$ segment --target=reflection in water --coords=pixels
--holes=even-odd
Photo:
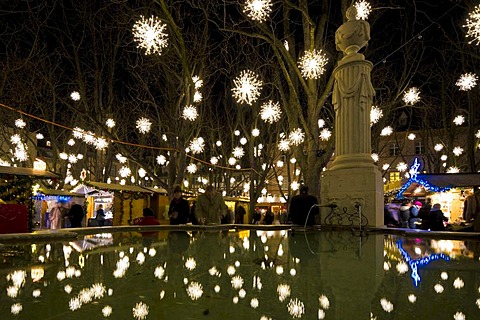
[[[7,294],[0,301],[0,314],[11,314],[23,319],[84,318],[145,319],[203,319],[206,315],[211,319],[386,319],[477,318],[480,306],[480,272],[476,242],[412,239],[372,234],[367,237],[358,237],[349,232],[311,232],[261,231],[232,232],[188,232],[182,231],[158,232],[145,243],[145,236],[138,233],[119,233],[89,236],[74,242],[25,245],[6,245],[0,248],[1,274],[0,290]]]

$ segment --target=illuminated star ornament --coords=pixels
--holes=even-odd
[[[79,101],[81,97],[79,92],[75,91],[74,91],[70,94],[70,98],[75,101]]]
[[[106,125],[108,128],[112,128],[115,127],[116,124],[114,120],[110,118],[106,120]]]
[[[420,92],[418,88],[414,87],[413,87],[405,91],[404,95],[403,100],[407,105],[413,105],[416,103],[420,100]]]
[[[23,119],[19,118],[20,119],[16,119],[15,122],[15,126],[19,128],[24,128],[26,126],[26,122]]]
[[[198,154],[202,152],[203,152],[205,146],[204,141],[205,140],[201,137],[197,138],[194,138],[190,143],[189,147],[192,153],[194,154]]]
[[[372,106],[370,113],[370,126],[374,126],[372,125],[377,123],[383,115],[383,111],[378,107],[376,106]]]
[[[166,32],[166,25],[161,22],[159,18],[152,16],[148,19],[145,19],[144,16],[140,16],[140,20],[136,21],[133,27],[134,40],[138,43],[137,47],[146,49],[145,54],[147,55],[152,54],[156,54],[161,55],[163,48],[167,47],[168,43],[168,35]]]
[[[269,15],[272,10],[272,5],[271,0],[246,0],[243,9],[243,11],[247,16],[253,20],[261,22],[265,21]]]
[[[300,59],[298,63],[303,77],[310,79],[316,79],[320,77],[325,71],[325,67],[328,61],[326,55],[321,49],[319,50],[313,49],[315,50],[306,51]]]
[[[140,132],[144,134],[149,132],[151,128],[151,124],[152,124],[150,120],[142,117],[136,121],[136,127]]]
[[[480,42],[480,5],[477,5],[472,12],[470,12],[466,21],[466,25],[463,26],[468,28],[466,36],[467,38],[471,38],[473,39],[469,41],[469,43],[476,42],[477,46]]]
[[[371,5],[367,1],[363,0],[356,2],[354,6],[355,7],[357,12],[356,15],[356,19],[359,20],[366,20],[368,17],[371,11]]]
[[[192,121],[196,120],[198,116],[197,108],[195,106],[191,105],[187,105],[183,110],[182,114],[182,118]]]
[[[477,75],[473,73],[465,73],[457,80],[456,84],[459,88],[459,90],[464,91],[468,91],[475,87],[478,79]]]
[[[245,103],[250,105],[257,100],[260,94],[260,90],[262,89],[263,83],[259,78],[257,74],[252,71],[248,70],[243,70],[240,74],[234,81],[235,86],[232,90],[233,92],[233,96],[237,101],[239,103]]]
[[[459,126],[463,124],[465,121],[465,117],[463,115],[459,115],[455,117],[453,121],[455,125]]]
[[[289,142],[293,145],[297,146],[303,142],[304,142],[305,135],[301,129],[299,128],[295,128],[297,129],[292,130],[289,135],[288,138]]]
[[[332,133],[329,129],[325,128],[323,128],[320,133],[320,139],[324,141],[325,141],[329,140],[332,134]]]
[[[261,108],[260,113],[261,119],[268,123],[272,124],[276,122],[280,119],[282,112],[280,108],[280,106],[278,102],[274,102],[271,100],[262,105]]]

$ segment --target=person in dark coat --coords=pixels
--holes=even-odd
[[[244,222],[244,217],[246,213],[246,211],[244,207],[238,204],[237,205],[235,209],[235,224],[243,224]]]
[[[103,209],[103,205],[101,204],[99,204],[96,212],[96,216],[95,218],[97,222],[98,226],[104,226],[105,224],[105,213]]]
[[[190,211],[189,204],[187,200],[183,198],[182,193],[180,186],[176,186],[174,190],[174,196],[170,203],[168,214],[170,219],[170,224],[173,225],[186,224],[189,219]]]
[[[78,228],[82,226],[81,224],[83,219],[84,213],[83,208],[81,205],[77,204],[73,201],[67,216],[69,217],[71,223],[71,227],[74,228]]]
[[[313,206],[318,204],[318,201],[316,197],[308,194],[308,187],[304,185],[300,187],[300,194],[292,197],[289,208],[289,212],[288,215],[290,220],[293,224],[304,225],[310,225],[310,226],[315,224],[315,216],[319,214],[319,210],[317,206]],[[307,219],[307,214],[308,216],[308,222]]]
[[[432,206],[432,208],[428,215],[424,220],[428,220],[426,222],[422,221],[422,229],[436,231],[443,231],[445,230],[444,221],[448,221],[448,218],[445,217],[441,209],[441,204],[437,203]]]

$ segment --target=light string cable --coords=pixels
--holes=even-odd
[[[385,62],[386,60],[387,59],[405,46],[412,41],[417,38],[424,32],[433,25],[435,24],[446,15],[460,4],[460,2],[459,2],[442,14],[440,17],[433,21],[427,26],[407,41],[399,47],[386,56],[382,59],[380,59],[376,64],[375,62],[374,67],[381,63]]]
[[[70,131],[74,131],[74,128],[52,121],[48,120],[15,108],[4,104],[0,102],[0,107],[13,111],[25,116],[48,124],[65,129]],[[113,143],[116,143],[141,148],[158,150],[167,151],[179,152],[179,149],[175,148],[159,147],[133,143],[116,139],[109,138],[108,140]],[[231,168],[219,165],[215,165],[209,162],[195,157],[187,154],[186,153],[186,157],[209,166],[212,167],[226,170],[243,172],[248,171],[252,171],[258,173],[254,168],[245,168],[241,169]],[[98,135],[93,135],[96,137]]]

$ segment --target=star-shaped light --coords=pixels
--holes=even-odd
[[[149,132],[151,128],[152,123],[151,122],[149,119],[142,117],[136,121],[136,127],[140,132],[144,134]]]
[[[199,91],[195,91],[193,98],[193,101],[197,103],[202,101],[203,97],[201,93]]]
[[[40,140],[44,139],[44,135],[41,133],[37,133],[36,136],[37,139]]]
[[[16,119],[15,122],[15,126],[19,128],[24,128],[26,126],[26,122],[23,119],[19,118],[20,119]]]
[[[383,111],[378,107],[376,106],[372,106],[370,113],[370,126],[373,126],[373,124],[376,124],[383,115]]]
[[[105,138],[101,137],[99,137],[95,139],[94,145],[97,150],[103,150],[107,148],[109,143],[108,142]]]
[[[127,158],[121,154],[119,153],[116,155],[116,159],[121,163],[125,163],[127,160]]]
[[[464,149],[458,146],[454,148],[453,151],[453,152],[455,156],[459,156],[463,153]]]
[[[384,128],[383,128],[380,134],[382,136],[388,136],[392,134],[393,132],[393,128],[389,126],[388,126]]]
[[[329,140],[332,135],[332,133],[329,129],[325,128],[323,128],[320,133],[320,139],[324,141],[325,141]]]
[[[21,161],[26,161],[28,160],[28,156],[27,151],[28,150],[27,146],[22,143],[19,143],[15,148],[13,155],[16,160]]]
[[[81,97],[79,92],[75,91],[74,91],[70,94],[70,98],[75,101],[79,101]]]
[[[194,84],[195,89],[200,89],[203,85],[203,80],[200,79],[199,76],[196,75],[192,77],[192,81]]]
[[[192,121],[196,120],[198,116],[197,108],[195,106],[191,105],[188,105],[184,107],[182,114],[182,118]]]
[[[282,302],[286,300],[290,295],[291,293],[291,289],[289,285],[287,284],[279,284],[277,287],[277,292],[279,296],[279,300]]]
[[[379,155],[375,153],[373,153],[372,152],[371,157],[374,161],[374,162],[378,162],[379,160]]]
[[[260,133],[260,130],[258,128],[254,128],[251,133],[253,137],[258,137]]]
[[[459,115],[455,117],[453,121],[455,125],[459,126],[463,124],[465,121],[465,117],[463,115]]]
[[[410,88],[404,92],[403,101],[408,105],[413,105],[419,101],[420,99],[420,92],[418,88],[414,87]]]
[[[450,167],[446,170],[446,173],[459,173],[460,171],[460,169],[458,167],[454,166]]]
[[[437,151],[437,152],[442,150],[443,149],[443,145],[439,143],[434,146],[434,150]]]
[[[405,162],[401,162],[397,164],[396,169],[400,172],[405,172],[408,168],[407,164]]]
[[[260,113],[261,119],[268,123],[272,124],[276,122],[280,119],[282,112],[280,106],[278,102],[274,102],[271,100],[267,101],[269,102],[264,103],[261,107]]]
[[[187,291],[187,295],[194,301],[200,298],[203,294],[203,287],[200,283],[193,281],[191,282],[190,282],[186,290]]]
[[[466,35],[467,38],[472,38],[469,42],[469,43],[476,42],[477,46],[480,42],[480,5],[477,5],[472,12],[469,13],[466,21],[466,25],[463,26],[468,28]]]
[[[284,152],[290,150],[290,143],[287,139],[283,139],[279,141],[278,148],[279,150]]]
[[[214,165],[216,165],[218,162],[218,158],[216,157],[211,157],[210,159],[210,163]]]
[[[301,129],[299,128],[295,128],[297,129],[292,130],[289,135],[288,138],[289,141],[292,145],[297,146],[302,143],[304,142],[305,135]]]
[[[119,171],[119,175],[124,178],[130,176],[131,174],[131,169],[129,167],[125,166],[121,167]]]
[[[316,79],[320,77],[325,71],[325,67],[328,61],[326,54],[321,50],[323,49],[318,50],[314,49],[315,50],[305,51],[304,55],[300,58],[298,63],[303,77],[310,79]]]
[[[232,153],[235,158],[239,158],[238,159],[243,157],[245,153],[243,148],[241,147],[236,147],[234,148]]]
[[[459,79],[457,80],[456,84],[459,88],[459,90],[464,91],[468,91],[475,87],[478,79],[477,75],[473,73],[466,73],[461,75]]]
[[[116,124],[114,120],[110,118],[106,120],[106,125],[108,128],[112,128],[115,127]]]
[[[166,163],[166,157],[163,155],[158,155],[156,159],[158,164],[163,165]]]
[[[142,320],[146,318],[149,312],[149,306],[142,302],[140,302],[136,304],[134,308],[132,308],[133,317],[139,320]]]
[[[290,315],[295,318],[301,318],[302,316],[305,312],[305,308],[304,303],[297,299],[291,299],[287,305],[287,309]]]
[[[19,144],[21,142],[21,138],[19,134],[13,134],[10,138],[11,143],[14,144]]]
[[[355,7],[357,12],[356,15],[356,19],[359,20],[366,20],[368,17],[371,11],[371,7],[370,3],[369,3],[364,0],[359,0],[361,1],[356,2],[354,6]]]
[[[238,103],[245,103],[250,105],[258,99],[263,83],[259,78],[257,74],[252,71],[248,70],[243,70],[240,74],[234,81],[235,88],[232,88],[233,93],[233,97],[237,100]]]
[[[414,133],[409,133],[411,134],[408,134],[407,138],[410,140],[413,140],[411,141],[415,140],[416,136]]]
[[[189,147],[190,151],[191,149],[192,154],[198,154],[202,152],[203,152],[205,146],[204,141],[205,140],[201,137],[197,137],[199,138],[195,138],[190,142]]]
[[[78,127],[75,127],[72,132],[73,136],[78,139],[82,139],[83,136],[85,132],[84,130]]]
[[[272,5],[271,0],[246,0],[243,7],[243,11],[247,16],[253,20],[261,22],[265,21],[269,15],[272,10]]]
[[[140,16],[140,20],[136,21],[133,27],[134,40],[138,43],[137,47],[146,49],[145,54],[156,54],[161,55],[163,50],[168,44],[168,34],[166,33],[166,29],[167,25],[162,23],[160,19],[152,15],[149,19],[145,19],[144,16]]]

